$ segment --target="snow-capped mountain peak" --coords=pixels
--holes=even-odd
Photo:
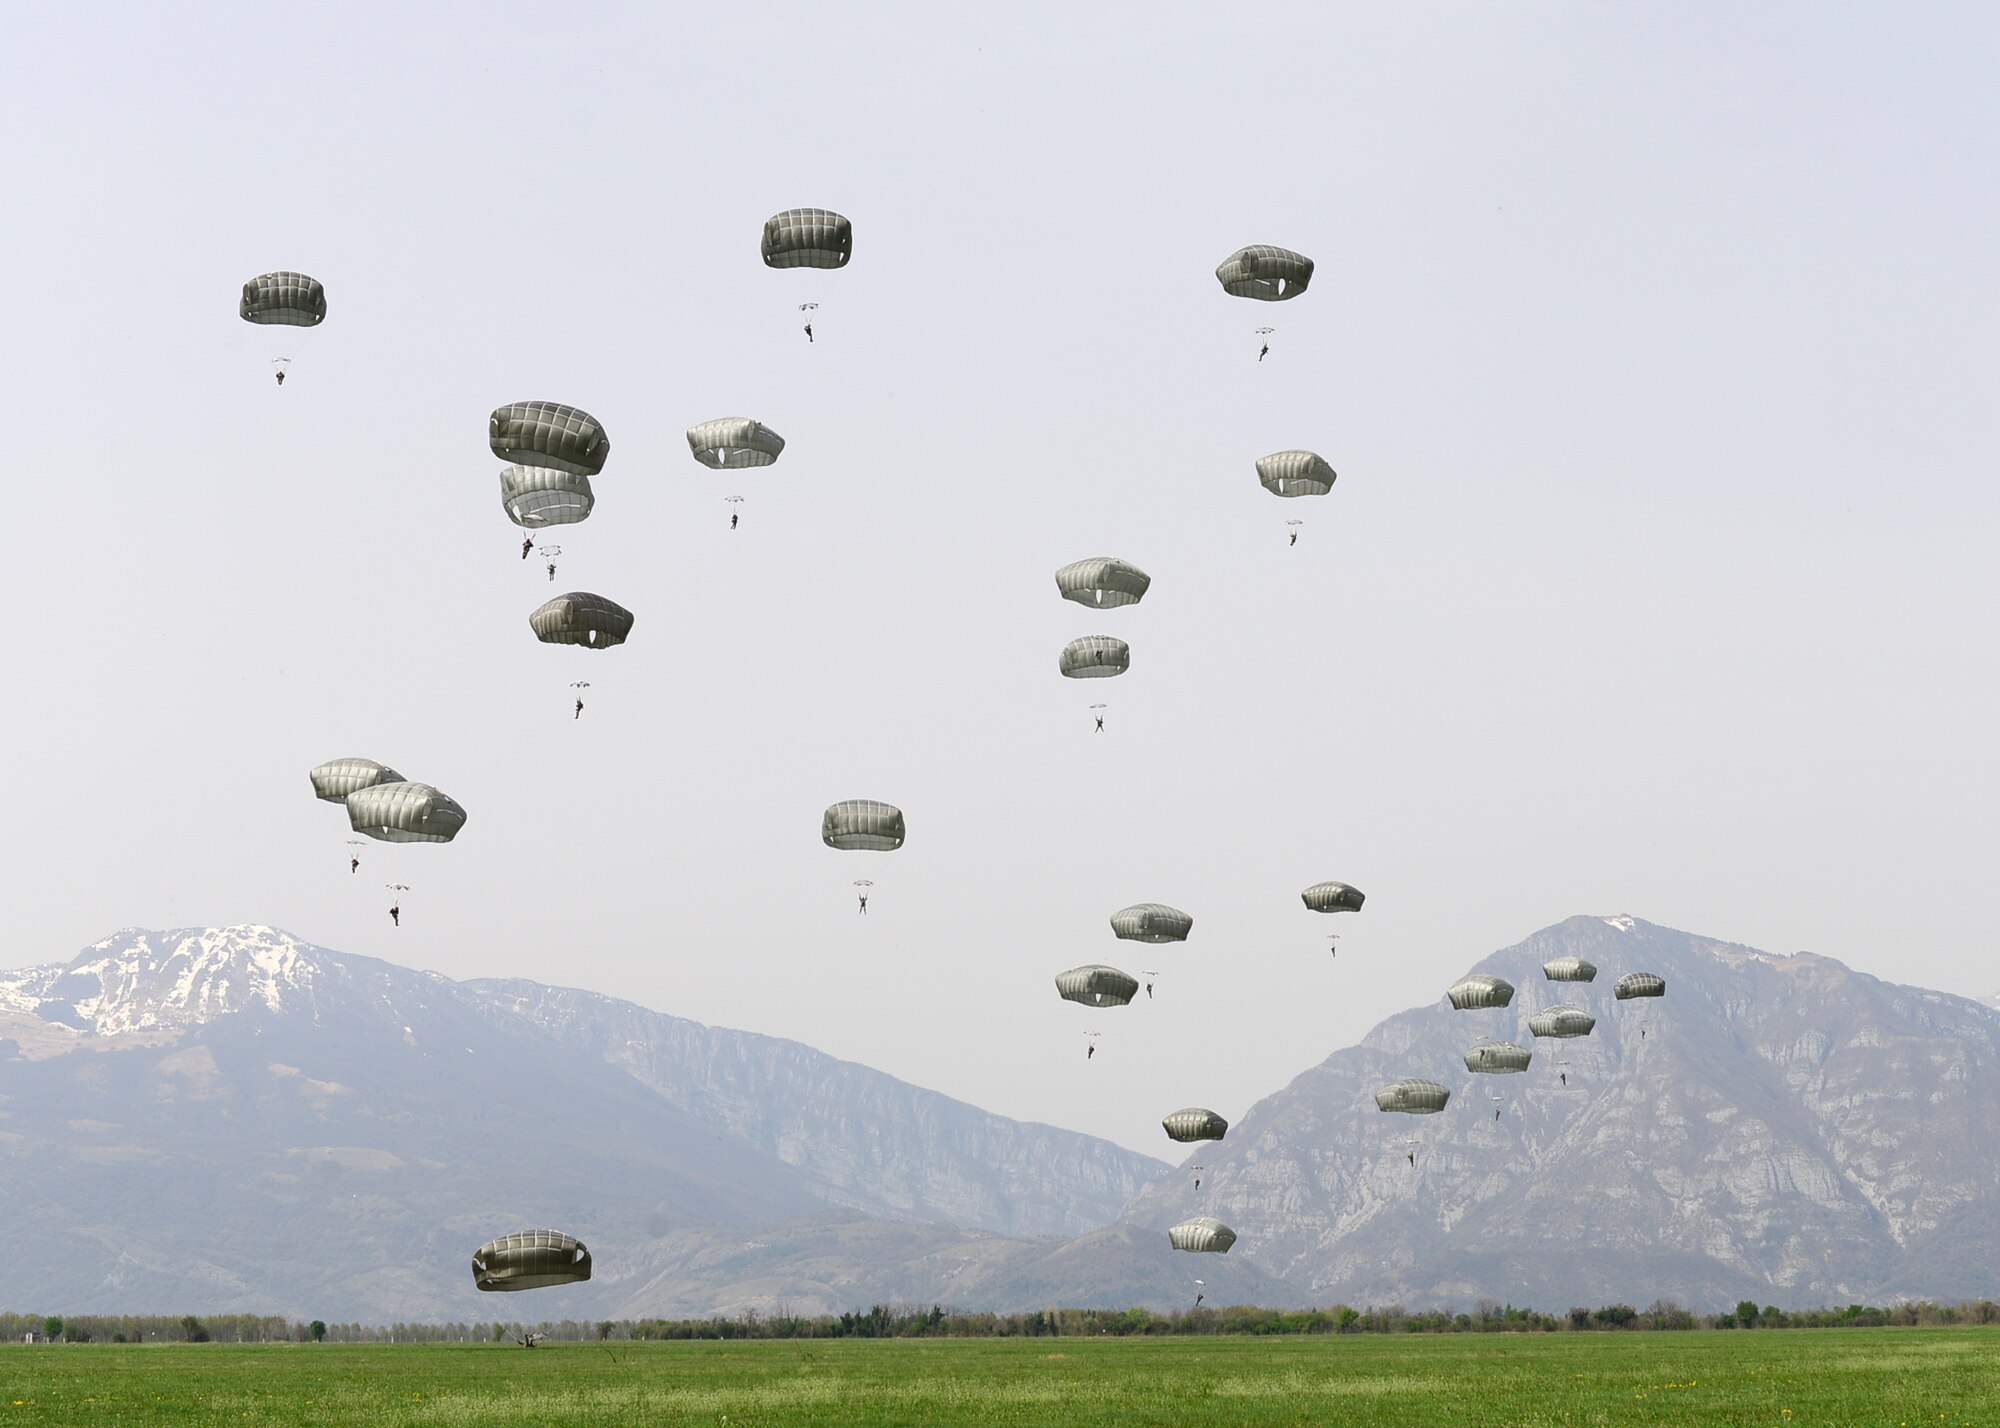
[[[42,966],[0,975],[0,1005],[88,1035],[111,1036],[136,1032],[173,1032],[255,1006],[274,1012],[284,1009],[288,995],[311,989],[321,972],[312,947],[281,930],[261,925],[237,925],[221,928],[153,932],[129,928],[90,946],[67,965]]]

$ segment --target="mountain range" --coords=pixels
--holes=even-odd
[[[1888,984],[1812,954],[1781,957],[1620,917],[1575,917],[1474,964],[1518,988],[1508,1007],[1454,1012],[1443,1002],[1397,1014],[1250,1109],[1220,1142],[1194,1146],[1204,1177],[1072,1131],[1013,1121],[790,1041],[704,1026],[592,993],[522,981],[462,981],[322,949],[265,926],[115,934],[66,962],[0,974],[0,1306],[51,1312],[265,1312],[362,1321],[834,1312],[882,1301],[1002,1309],[1189,1304],[1198,1276],[1211,1302],[1466,1305],[1483,1298],[1545,1307],[1670,1298],[1693,1306],[1991,1296],[2000,1158],[2000,1012],[1963,998]],[[592,1282],[502,1299],[472,1289],[469,1252],[494,1234],[546,1223],[592,1245]],[[1440,1081],[1452,1094],[1444,1113],[1418,1117],[1378,1112],[1374,1091],[1405,1075]],[[1219,1216],[1240,1236],[1228,1256],[1174,1254],[1162,1231],[1192,1213]],[[1593,1034],[1563,1043],[1530,1037],[1528,1015],[1560,1000],[1596,1014]],[[1528,1072],[1470,1074],[1465,1049],[1488,1037],[1535,1047]],[[1664,999],[1615,1002],[1610,985],[1635,969],[1666,978]],[[1573,953],[1602,968],[1592,984],[1545,982],[1540,964]]]

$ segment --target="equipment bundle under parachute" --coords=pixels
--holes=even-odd
[[[1162,1124],[1169,1138],[1177,1142],[1192,1142],[1224,1139],[1229,1123],[1218,1114],[1205,1108],[1191,1107],[1172,1112],[1164,1118]]]
[[[325,290],[319,281],[301,273],[282,270],[263,274],[244,282],[239,310],[242,319],[259,325],[316,326],[324,320],[327,310]]]
[[[1282,497],[1320,496],[1329,493],[1337,479],[1337,474],[1329,462],[1314,452],[1303,450],[1286,450],[1257,459],[1256,469],[1261,484],[1273,494]]]
[[[1375,1095],[1378,1110],[1384,1112],[1399,1112],[1411,1114],[1431,1114],[1443,1111],[1450,1097],[1449,1089],[1438,1083],[1420,1078],[1404,1078],[1380,1089]]]
[[[582,646],[593,649],[607,649],[626,642],[635,620],[631,612],[607,598],[588,592],[570,592],[547,601],[530,614],[530,623],[536,638],[544,643]]]
[[[478,1290],[510,1292],[587,1281],[592,1277],[592,1261],[589,1251],[578,1239],[558,1231],[544,1229],[506,1234],[479,1247],[472,1260],[475,1285]]]
[[[1161,903],[1143,903],[1129,906],[1111,915],[1110,922],[1115,935],[1120,939],[1157,944],[1184,941],[1191,931],[1192,919],[1190,915]]]
[[[1215,275],[1226,292],[1234,296],[1266,301],[1286,301],[1306,292],[1314,271],[1314,260],[1291,250],[1267,244],[1253,244],[1235,251],[1216,268]]]
[[[546,467],[586,476],[601,474],[611,448],[602,427],[590,414],[572,406],[546,401],[522,401],[498,407],[489,416],[489,446],[495,457],[528,466]]]
[[[1500,1008],[1509,1005],[1514,994],[1514,987],[1503,979],[1485,974],[1477,974],[1463,979],[1448,990],[1447,996],[1453,1008],[1458,1010]]]
[[[1151,583],[1151,577],[1131,563],[1116,557],[1100,556],[1074,562],[1059,569],[1054,575],[1062,599],[1098,608],[1116,608],[1140,603]]]
[[[1198,1253],[1226,1253],[1237,1240],[1236,1232],[1215,1217],[1201,1216],[1173,1225],[1167,1233],[1173,1250]]]
[[[776,462],[786,446],[784,439],[762,423],[750,418],[732,417],[705,421],[688,428],[686,436],[693,458],[711,469],[734,470],[764,467]]]
[[[1059,994],[1063,999],[1098,1007],[1128,1005],[1139,990],[1139,981],[1117,968],[1102,964],[1089,964],[1070,969],[1056,976],[1055,981]]]

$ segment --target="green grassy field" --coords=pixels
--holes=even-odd
[[[1570,1425],[1889,1425],[1893,1428],[2000,1424],[2000,1329],[1905,1328],[1806,1331],[1263,1338],[934,1340],[559,1344],[524,1351],[512,1345],[0,1346],[0,1428],[7,1424],[500,1425],[1024,1424],[1051,1425],[1225,1424]]]

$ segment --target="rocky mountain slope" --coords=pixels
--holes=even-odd
[[[1481,1296],[1546,1307],[1669,1298],[1704,1307],[1746,1299],[1787,1304],[2000,1294],[2000,1263],[1990,1251],[2000,1227],[2000,1015],[1967,999],[1889,984],[1817,955],[1775,956],[1623,918],[1576,917],[1488,957],[1469,970],[1502,976],[1519,989],[1509,1008],[1454,1012],[1443,1002],[1397,1015],[1255,1106],[1222,1144],[1201,1147],[1207,1174],[1198,1193],[1184,1174],[1157,1181],[1134,1198],[1123,1218],[1154,1228],[1196,1212],[1220,1215],[1240,1233],[1236,1253],[1287,1279],[1315,1302],[1469,1304]],[[1425,1117],[1379,1113],[1372,1092],[1403,1075],[1439,1080],[1453,1093],[1445,1112]],[[1520,1075],[1470,1075],[1462,1054],[1488,1036],[1535,1047],[1534,1065]],[[1530,1037],[1528,1016],[1563,1000],[1598,1016],[1591,1037],[1561,1042]],[[1540,964],[1562,954],[1579,954],[1602,969],[1590,985],[1547,983]],[[1633,969],[1665,977],[1665,999],[1614,1002],[1611,984]]]
[[[475,986],[311,946],[267,927],[119,933],[65,964],[0,975],[0,1205],[10,1244],[0,1259],[0,1301],[75,1310],[224,1308],[380,1319],[494,1313],[470,1285],[469,1251],[492,1233],[548,1222],[597,1242],[598,1281],[534,1298],[538,1314],[588,1313],[634,1293],[646,1265],[634,1246],[693,1242],[822,1215],[831,1204],[889,1219],[946,1223],[936,1234],[974,1239],[1000,1232],[1056,1237],[1105,1220],[1162,1163],[1074,1133],[1015,1123],[792,1043],[702,1027],[590,994],[516,984]]]

